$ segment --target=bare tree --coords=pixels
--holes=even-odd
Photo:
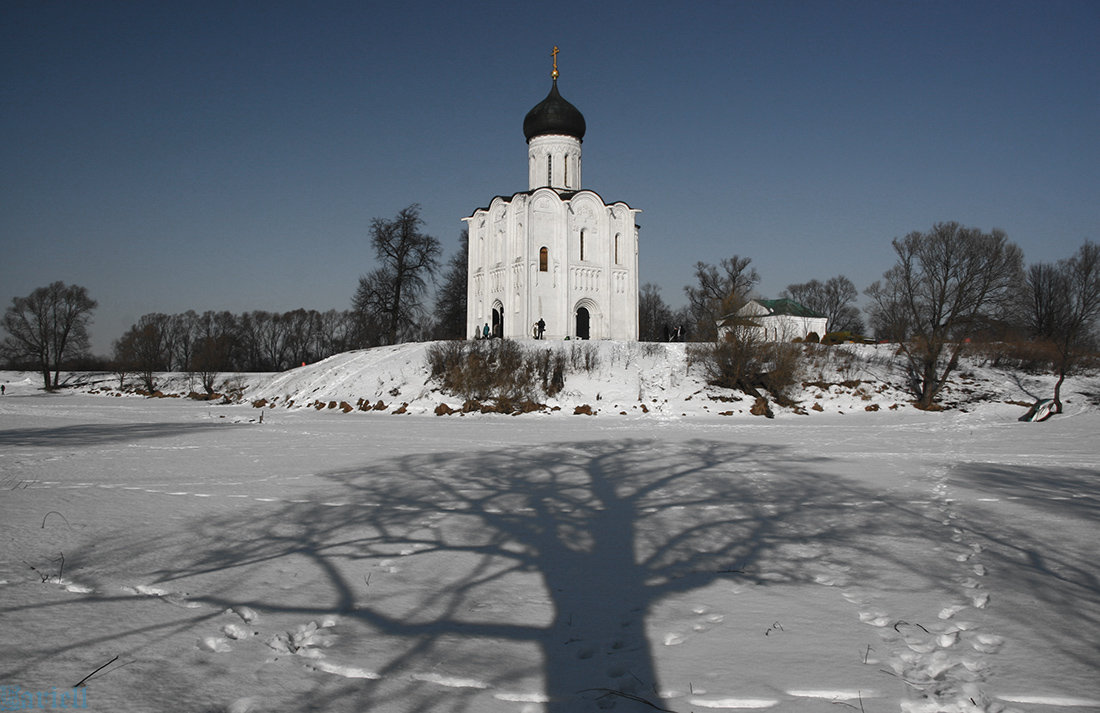
[[[422,315],[422,298],[437,268],[441,247],[439,240],[420,231],[423,221],[419,216],[420,206],[414,203],[401,211],[393,220],[374,218],[371,225],[371,242],[380,267],[360,279],[360,284],[353,301],[354,310],[361,312],[363,321],[376,324],[380,329],[381,343],[396,344],[408,335],[417,332],[416,326]]]
[[[392,304],[393,285],[386,271],[377,268],[361,278],[352,301],[352,342],[359,348],[373,347],[385,343],[386,326],[385,313],[388,305]]]
[[[1054,368],[1058,378],[1054,388],[1054,413],[1062,413],[1061,388],[1067,375],[1095,337],[1096,322],[1100,315],[1100,246],[1087,240],[1073,257],[1054,264],[1038,263],[1030,266],[1024,279],[1024,296],[1026,307],[1023,313],[1025,321],[1033,336],[1048,342],[1053,346],[1056,356]]]
[[[639,295],[639,340],[648,342],[669,341],[669,329],[675,324],[673,313],[660,294],[660,287],[652,283],[646,283],[641,287]]]
[[[121,390],[125,387],[126,377],[136,369],[137,360],[135,355],[132,335],[129,331],[113,342],[112,351],[112,357],[110,362],[112,371],[118,378],[118,389]]]
[[[859,293],[851,280],[842,274],[824,282],[814,279],[809,282],[789,285],[779,296],[791,299],[812,310],[826,317],[829,331],[838,332],[842,331],[858,334],[864,332],[864,326],[858,310],[854,305]]]
[[[266,370],[279,371],[283,369],[286,355],[286,321],[282,314],[258,310],[251,313],[254,331],[261,362]]]
[[[717,339],[717,320],[721,317],[734,312],[746,303],[749,293],[761,279],[755,269],[750,267],[751,259],[734,256],[722,259],[718,267],[699,261],[695,267],[696,284],[684,287],[693,324],[693,340],[712,341]]]
[[[284,326],[284,337],[285,349],[290,368],[312,361],[315,357],[312,351],[314,346],[316,332],[319,322],[319,314],[314,310],[307,310],[300,308],[281,315],[281,320]]]
[[[199,317],[192,309],[187,312],[171,315],[168,327],[170,359],[173,368],[181,371],[190,372],[192,368],[191,362],[193,355],[194,345]]]
[[[197,318],[194,337],[192,361],[192,367],[199,376],[203,388],[208,395],[213,394],[216,381],[220,372],[230,368],[238,337],[237,321],[231,313],[207,311]]]
[[[319,360],[347,350],[350,332],[350,312],[331,309],[319,315],[316,336],[316,356]]]
[[[1006,308],[1022,274],[1022,251],[996,228],[990,234],[949,222],[935,224],[929,232],[914,232],[892,242],[898,262],[864,292],[872,299],[871,311],[873,322],[906,326],[908,333],[900,345],[908,360],[912,388],[919,408],[930,409],[957,364],[969,332],[981,326],[995,313]]]
[[[468,229],[463,229],[459,235],[460,249],[448,260],[442,282],[436,297],[435,316],[433,334],[434,339],[462,339],[470,337],[466,332],[467,324],[468,251],[469,243]]]
[[[120,364],[131,364],[130,369],[139,373],[147,393],[153,393],[156,389],[156,373],[169,370],[171,357],[170,345],[171,317],[161,313],[151,313],[142,316],[115,344],[115,363]]]
[[[3,316],[2,325],[8,336],[2,344],[3,352],[14,361],[24,360],[35,364],[44,378],[44,389],[57,388],[61,365],[64,360],[87,352],[89,345],[88,325],[97,302],[89,297],[86,288],[57,281],[46,287],[36,288],[28,297],[15,297]]]

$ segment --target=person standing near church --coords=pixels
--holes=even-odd
[[[545,326],[545,322],[541,316],[536,324],[537,328],[537,339],[542,340],[544,337]]]

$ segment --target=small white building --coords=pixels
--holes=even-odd
[[[811,332],[822,338],[826,333],[827,318],[790,299],[752,299],[733,315],[722,318],[718,323],[719,338],[723,340],[736,323],[748,328],[754,336],[765,341],[792,341],[796,339],[804,340]]]
[[[561,97],[557,85],[556,53],[551,88],[547,97],[528,112],[522,125],[527,142],[529,189],[507,196],[498,196],[467,218],[469,241],[467,335],[473,335],[488,325],[492,334],[508,338],[531,337],[540,321],[545,325],[544,338],[638,340],[638,211],[623,202],[608,203],[596,192],[582,188],[581,144],[587,127],[582,113]]]

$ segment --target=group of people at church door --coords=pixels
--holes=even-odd
[[[501,327],[499,323],[494,325],[491,331],[489,324],[487,323],[481,328],[475,328],[474,339],[479,339],[502,338]]]
[[[502,338],[501,329],[499,323],[493,326],[492,331],[489,324],[485,323],[483,327],[475,329],[474,339],[479,339]],[[535,339],[543,340],[546,325],[544,320],[541,317],[533,326],[532,334]]]

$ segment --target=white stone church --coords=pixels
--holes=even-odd
[[[582,113],[558,93],[556,47],[551,89],[547,97],[528,112],[522,125],[528,146],[529,190],[493,198],[487,208],[479,208],[468,218],[469,242],[467,335],[480,334],[487,324],[492,335],[508,338],[533,337],[542,321],[545,339],[597,339],[638,340],[638,210],[622,202],[607,204],[598,193],[582,188],[581,144],[587,127]]]

